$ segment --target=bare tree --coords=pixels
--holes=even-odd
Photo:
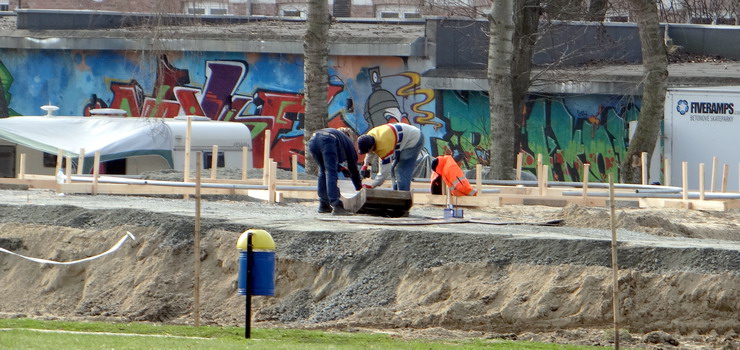
[[[327,66],[329,49],[328,48],[328,35],[330,24],[330,17],[327,0],[309,0],[308,17],[306,23],[306,32],[304,38],[304,100],[305,104],[304,125],[304,149],[313,133],[327,126],[328,113],[327,98],[328,72]],[[315,163],[310,157],[310,153],[306,152],[305,168],[307,173],[316,174],[318,169]]]
[[[489,22],[489,45],[487,78],[489,85],[490,127],[491,133],[491,174],[494,179],[512,179],[511,167],[516,156],[515,147],[515,139],[516,131],[512,95],[512,64],[514,47],[513,36],[515,28],[514,18],[514,0],[501,0],[493,2],[488,18]]]
[[[515,141],[511,147],[514,147],[512,156],[516,157],[520,143],[519,136],[522,134],[518,131],[521,126],[519,117],[522,116],[523,108],[531,83],[532,59],[537,38],[540,17],[541,13],[540,0],[515,0],[515,14],[514,18],[515,28],[513,35],[514,52],[513,52],[511,73],[512,107],[513,112],[512,116],[515,127],[514,134]],[[502,159],[496,161],[498,162],[506,162],[511,166],[515,163],[515,158],[510,159]]]
[[[660,130],[660,123],[663,117],[666,88],[666,81],[668,77],[668,63],[666,49],[659,25],[658,8],[653,0],[628,0],[637,21],[642,49],[643,67],[645,76],[642,99],[642,106],[635,135],[629,145],[626,156],[622,161],[621,168],[621,181],[627,183],[638,183],[641,179],[641,166],[640,157],[643,152],[647,152],[649,160],[656,144]]]

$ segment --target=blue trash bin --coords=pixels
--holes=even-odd
[[[242,234],[238,241],[237,246],[240,250],[238,280],[238,295],[254,295],[275,296],[275,245],[270,234],[263,230],[248,230]],[[252,263],[251,269],[250,290],[247,290],[247,271]],[[251,235],[252,247],[251,255],[248,249],[248,243]]]

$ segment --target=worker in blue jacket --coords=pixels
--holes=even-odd
[[[351,214],[344,207],[340,197],[340,191],[337,184],[339,171],[351,179],[356,190],[360,190],[362,186],[361,178],[357,166],[358,158],[353,139],[354,132],[348,128],[324,128],[314,133],[308,143],[308,150],[319,168],[317,192],[320,200],[318,213],[332,213],[332,215],[346,215]]]

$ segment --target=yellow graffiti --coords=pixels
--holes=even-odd
[[[413,72],[403,72],[398,74],[406,77],[409,79],[409,83],[397,89],[396,94],[403,97],[414,95],[421,95],[424,97],[422,101],[411,104],[411,111],[423,115],[413,119],[417,124],[428,124],[434,126],[435,130],[440,129],[443,125],[438,122],[432,121],[435,117],[433,112],[420,109],[431,102],[434,98],[434,91],[431,89],[420,89],[420,74]]]

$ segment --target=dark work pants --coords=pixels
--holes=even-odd
[[[319,168],[317,192],[319,198],[322,205],[330,205],[333,207],[341,206],[340,193],[337,183],[338,179],[338,169],[339,165],[338,152],[339,145],[337,139],[333,136],[320,133],[316,133],[308,142],[308,149]]]

